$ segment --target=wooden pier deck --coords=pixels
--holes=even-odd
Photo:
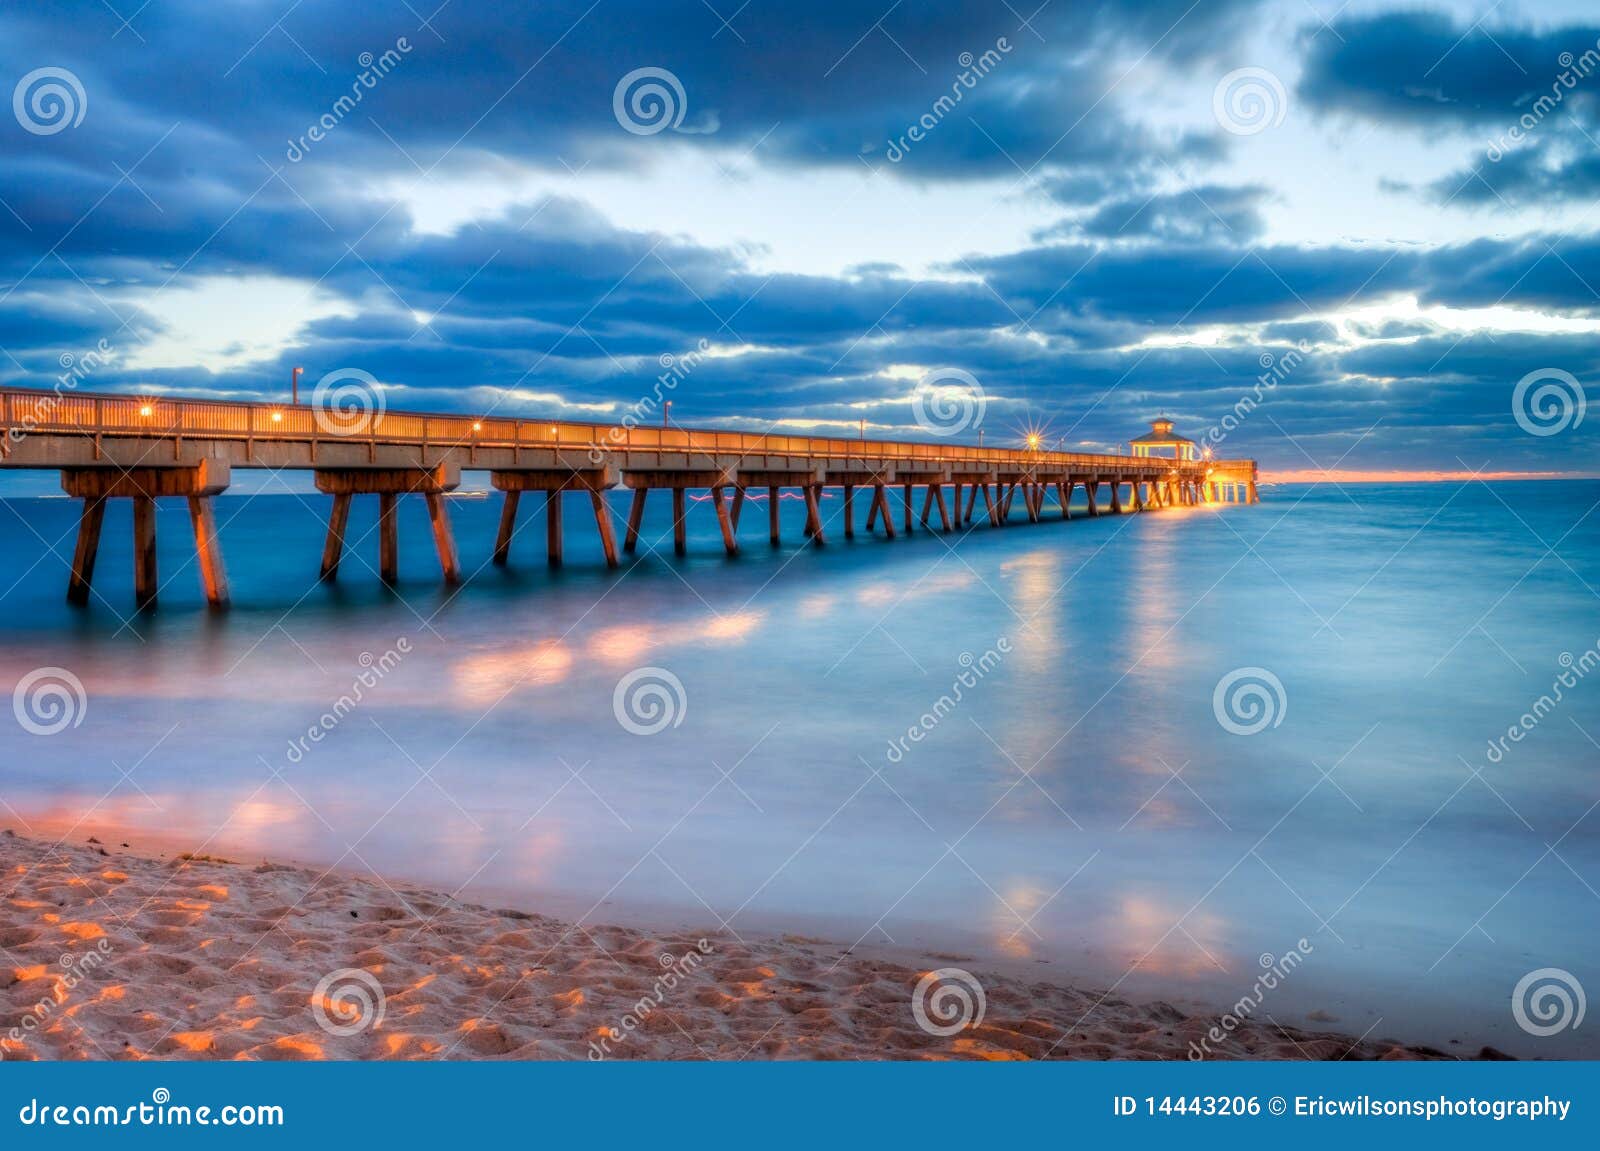
[[[676,551],[686,551],[686,491],[708,490],[727,553],[737,554],[740,516],[748,489],[768,489],[769,542],[779,544],[778,495],[795,488],[806,501],[806,536],[817,545],[826,542],[820,504],[823,488],[842,488],[843,535],[854,538],[857,488],[869,504],[865,528],[894,539],[898,529],[890,495],[899,489],[899,531],[929,530],[932,515],[946,533],[976,522],[1005,526],[1019,494],[1029,522],[1039,522],[1052,487],[1065,518],[1076,486],[1083,485],[1090,516],[1208,503],[1258,501],[1254,460],[1194,460],[979,446],[943,440],[895,441],[400,411],[343,411],[313,406],[0,388],[0,469],[60,470],[64,490],[83,502],[67,596],[74,604],[88,601],[106,500],[130,498],[134,509],[136,599],[143,608],[157,599],[154,499],[185,498],[190,508],[204,593],[214,606],[226,604],[229,591],[210,498],[228,488],[232,468],[308,470],[332,501],[320,571],[324,580],[337,578],[351,499],[358,495],[378,496],[380,577],[393,582],[399,565],[395,502],[402,495],[421,495],[427,503],[443,579],[459,582],[461,569],[444,494],[459,486],[461,470],[484,470],[505,497],[492,560],[507,563],[522,493],[544,493],[547,511],[546,550],[549,563],[562,562],[562,492],[588,492],[607,564],[636,549],[646,499],[654,489],[671,491]],[[633,492],[620,550],[604,492],[620,486]]]

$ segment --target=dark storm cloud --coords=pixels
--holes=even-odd
[[[1437,202],[1497,211],[1506,207],[1532,205],[1539,206],[1573,202],[1590,203],[1600,191],[1600,153],[1578,133],[1561,133],[1553,125],[1536,139],[1508,150],[1488,150],[1466,167],[1429,184],[1427,190]]]
[[[1552,83],[1600,40],[1600,24],[1571,25],[1538,31],[1484,19],[1468,22],[1443,13],[1411,12],[1338,19],[1330,29],[1309,32],[1299,97],[1319,111],[1352,114],[1387,123],[1403,123],[1424,127],[1449,124],[1479,128],[1508,124],[1541,95],[1550,95]],[[1583,97],[1581,77],[1571,91]]]
[[[1083,236],[1107,239],[1153,238],[1176,243],[1200,241],[1245,243],[1258,237],[1266,228],[1260,209],[1270,192],[1262,186],[1233,187],[1207,184],[1174,192],[1112,200],[1101,205],[1074,229]]]
[[[1230,59],[1251,3],[1048,4],[1022,26],[1023,6],[956,4],[871,10],[836,1],[794,11],[753,3],[723,24],[705,4],[450,4],[436,14],[437,37],[404,3],[152,3],[125,27],[97,0],[0,13],[0,74],[8,83],[43,64],[71,68],[90,100],[81,127],[43,137],[0,115],[0,380],[47,384],[61,353],[79,354],[107,334],[126,353],[161,330],[134,302],[162,289],[262,275],[290,277],[344,302],[355,314],[310,321],[282,356],[216,375],[200,367],[105,372],[94,387],[280,396],[291,368],[362,367],[395,387],[394,404],[443,409],[511,407],[598,420],[649,391],[664,353],[682,355],[704,340],[746,353],[701,360],[676,394],[675,414],[686,421],[754,426],[781,419],[867,420],[912,429],[903,364],[962,367],[983,381],[997,440],[1039,422],[1070,441],[1119,442],[1162,407],[1198,434],[1301,340],[1319,344],[1333,333],[1314,314],[1403,294],[1463,307],[1507,303],[1579,314],[1595,309],[1600,253],[1589,238],[1486,240],[1439,249],[1258,245],[1267,190],[1215,174],[1232,140],[1153,126],[1120,101],[1118,64],[1148,51],[1150,66],[1209,75]],[[617,172],[658,164],[666,144],[743,154],[800,182],[822,167],[868,165],[891,182],[1025,181],[1071,219],[1022,251],[974,256],[923,282],[863,251],[861,264],[839,277],[758,271],[748,254],[607,219],[573,195],[516,205],[445,235],[424,234],[386,190],[432,166],[459,179],[504,168]],[[1464,439],[1530,466],[1577,450],[1569,443],[1503,435],[1506,375],[1539,344],[1460,342],[1425,329],[1387,333],[1396,346],[1306,355],[1227,445],[1282,465],[1306,465],[1281,428],[1321,453],[1385,417],[1364,451],[1414,464],[1412,432],[1444,419],[1477,421]],[[1518,112],[1532,82],[1484,53],[1486,44],[1443,17],[1348,20],[1309,39],[1304,98],[1317,108],[1404,123],[1483,127]],[[611,100],[620,77],[641,66],[671,69],[686,93],[682,131],[639,137],[618,126]],[[1220,346],[1139,347],[1188,324],[1263,325],[1260,345],[1241,335]],[[1529,148],[1496,173],[1502,193],[1536,194],[1548,181]],[[1502,36],[1528,68],[1569,45],[1558,32]],[[343,110],[366,53],[396,52],[392,70]],[[1171,188],[1173,163],[1209,174],[1185,191]],[[1418,62],[1436,47],[1445,62],[1419,81]],[[1547,343],[1587,372],[1593,359]],[[995,52],[969,88],[958,78]],[[929,115],[936,126],[899,145]]]

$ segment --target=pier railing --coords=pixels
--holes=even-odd
[[[32,432],[61,435],[201,438],[305,442],[349,440],[430,448],[491,447],[566,449],[603,452],[660,452],[741,456],[862,457],[912,461],[1102,467],[1109,463],[1160,462],[1125,454],[1066,452],[1046,449],[987,447],[946,440],[912,441],[749,432],[668,426],[399,411],[342,410],[334,407],[201,399],[181,399],[23,389],[0,389],[0,433]]]

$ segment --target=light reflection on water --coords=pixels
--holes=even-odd
[[[764,511],[751,510],[739,560],[724,559],[709,508],[693,507],[690,557],[673,559],[665,507],[653,507],[646,533],[660,551],[623,576],[602,570],[585,500],[567,509],[568,567],[547,571],[538,514],[526,516],[509,571],[485,566],[499,501],[459,501],[452,510],[470,585],[453,599],[436,585],[421,508],[404,507],[400,594],[376,585],[369,508],[351,515],[356,552],[335,589],[313,587],[322,505],[290,495],[218,500],[236,607],[223,617],[204,612],[185,548],[183,508],[162,509],[163,608],[129,625],[127,524],[113,508],[98,569],[105,602],[78,616],[59,603],[65,570],[18,518],[69,555],[73,509],[65,500],[11,500],[0,514],[21,580],[3,597],[0,673],[8,684],[42,664],[72,669],[90,693],[82,726],[40,738],[6,725],[0,780],[8,824],[167,837],[229,857],[272,857],[376,871],[594,919],[727,922],[737,931],[791,930],[1023,964],[1027,974],[1219,1006],[1246,992],[1266,956],[1314,945],[1269,1009],[1285,1023],[1316,1011],[1336,1029],[1496,1046],[1526,1054],[1598,1053],[1587,1032],[1531,1041],[1510,1023],[1509,989],[1528,969],[1556,965],[1600,989],[1594,891],[1600,888],[1599,824],[1576,823],[1597,797],[1600,683],[1584,683],[1500,765],[1483,751],[1600,632],[1600,517],[1578,522],[1600,492],[1594,484],[1523,484],[1514,501],[1528,528],[1492,501],[1452,501],[1443,486],[1376,488],[1274,490],[1260,507],[1195,510],[975,532],[955,550],[921,532],[892,544],[831,528],[826,549],[800,548],[801,505],[783,504],[788,547],[768,549]],[[1212,715],[1212,688],[1226,672],[1251,665],[1272,670],[1288,693],[1284,723],[1249,738],[1228,734]],[[682,722],[647,737],[626,731],[613,712],[617,680],[645,664],[668,670],[684,687]],[[1012,649],[896,762],[885,753],[1002,636]],[[363,670],[404,637],[412,650],[358,693]],[[345,711],[319,741],[292,749],[323,714]],[[1557,540],[1577,523],[1554,558],[1528,532]]]

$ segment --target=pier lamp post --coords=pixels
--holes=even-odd
[[[663,427],[670,427],[670,419],[672,402],[670,399],[665,401],[663,411]]]
[[[291,388],[291,403],[298,406],[298,382],[303,370],[301,366],[296,366],[292,369]]]
[[[1029,450],[1038,451],[1040,443],[1040,436],[1036,433],[1030,433],[1027,437],[1027,445]]]

